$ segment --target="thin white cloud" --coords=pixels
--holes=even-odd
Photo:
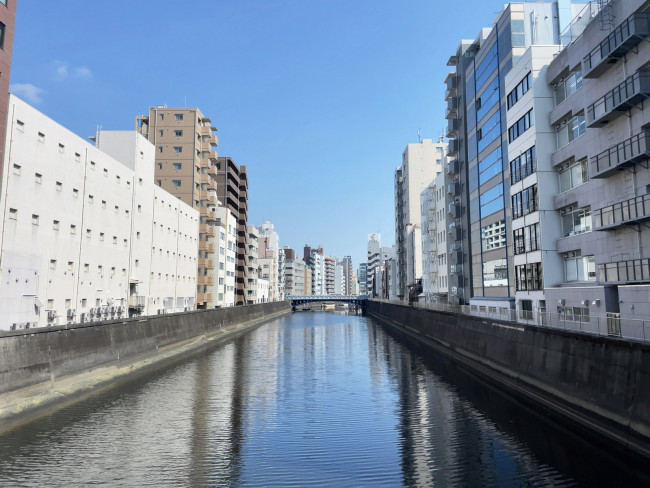
[[[31,104],[36,105],[42,102],[43,98],[42,97],[45,92],[43,89],[39,88],[32,84],[28,83],[16,83],[9,86],[9,91],[22,98],[26,101]]]
[[[92,79],[93,75],[92,71],[86,66],[71,67],[67,63],[60,61],[54,61],[54,71],[53,78],[57,81],[64,81],[69,79],[86,80]]]

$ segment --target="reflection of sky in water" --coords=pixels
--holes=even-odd
[[[0,438],[0,486],[157,486],[372,486],[559,486],[574,483],[564,470],[597,485],[625,472],[586,445],[552,430],[515,404],[469,378],[448,362],[410,351],[365,318],[332,313],[306,312],[286,316],[182,365],[76,405]]]

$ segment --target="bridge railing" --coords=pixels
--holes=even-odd
[[[583,315],[568,313],[561,314],[550,312],[537,312],[519,311],[503,307],[468,305],[456,305],[437,303],[414,302],[412,306],[425,309],[462,314],[512,322],[520,324],[546,327],[588,334],[615,337],[640,341],[650,342],[650,320],[621,318],[619,314],[595,315]],[[407,301],[401,301],[381,299],[372,299],[376,301],[404,306],[408,306]]]
[[[367,300],[369,296],[365,295],[312,295],[300,296],[292,295],[288,295],[284,297],[288,300],[295,301],[307,300],[314,301],[354,301]]]

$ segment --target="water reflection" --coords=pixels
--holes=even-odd
[[[305,312],[286,316],[184,364],[63,410],[0,438],[0,486],[263,486],[271,487],[304,486],[560,486],[573,484],[635,486],[649,483],[626,466],[481,383],[453,364],[390,334],[366,318],[321,312]]]

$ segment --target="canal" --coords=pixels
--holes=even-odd
[[[394,337],[370,318],[331,312],[297,312],[268,323],[239,338],[174,367],[68,407],[0,437],[0,487],[101,486],[166,487],[189,486],[266,487],[531,486],[649,486],[647,474],[556,425],[543,413],[533,412],[465,373],[453,364]]]

